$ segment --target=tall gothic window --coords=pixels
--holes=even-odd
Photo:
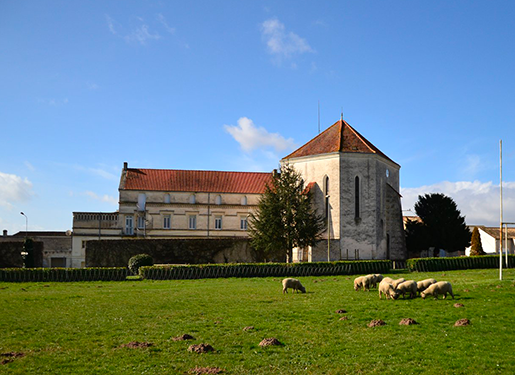
[[[360,216],[360,181],[358,176],[356,176],[355,179],[355,218],[359,218]]]
[[[329,178],[330,177],[326,176],[324,178],[324,184],[323,189],[324,193],[325,205],[325,215],[327,219],[329,216]]]

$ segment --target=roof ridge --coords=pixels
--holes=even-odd
[[[249,174],[247,173],[256,174],[269,174],[272,172],[264,172],[242,171],[224,171],[218,170],[188,169],[176,169],[156,168],[127,168],[128,171],[132,170],[149,171],[168,171],[189,172],[204,172],[225,173],[244,173]]]

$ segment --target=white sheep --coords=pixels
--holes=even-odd
[[[394,280],[392,278],[388,277],[384,277],[381,281],[385,281],[391,284],[393,284]]]
[[[397,285],[397,289],[396,287],[395,290],[399,295],[402,294],[403,298],[405,298],[405,294],[408,293],[410,294],[410,298],[415,298],[417,294],[417,283],[413,280],[409,280],[401,283]]]
[[[407,280],[403,279],[405,278],[400,278],[398,279],[393,281],[392,284],[394,288],[395,290],[399,284]]]
[[[417,282],[417,291],[420,293],[426,289],[431,285],[437,282],[435,279],[431,278],[429,279],[427,279]]]
[[[382,281],[383,277],[381,274],[370,274],[366,276],[370,281],[369,283],[369,287],[373,287],[376,288],[378,283],[379,283]]]
[[[364,276],[359,276],[354,279],[354,289],[355,291],[359,291],[360,289],[364,288],[365,278]]]
[[[438,299],[438,294],[443,294],[444,296],[444,300],[447,296],[448,292],[452,297],[454,300],[454,295],[452,291],[452,287],[450,283],[445,281],[441,281],[431,285],[420,294],[424,300],[426,296],[431,295],[436,299]]]
[[[288,278],[282,280],[283,290],[283,294],[288,293],[287,289],[289,288],[293,289],[294,293],[299,291],[299,289],[302,293],[306,293],[306,289],[305,288],[298,279]]]
[[[388,280],[384,279],[380,282],[379,287],[379,298],[382,299],[382,295],[384,294],[386,299],[397,299],[398,295],[392,285]]]

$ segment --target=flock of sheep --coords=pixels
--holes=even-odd
[[[450,283],[446,281],[442,281],[438,282],[434,279],[428,279],[417,282],[413,280],[407,281],[403,278],[395,280],[389,277],[384,277],[380,274],[370,274],[372,275],[360,276],[354,280],[354,288],[356,291],[363,290],[370,290],[371,287],[376,288],[378,283],[379,297],[381,300],[383,296],[387,299],[397,299],[401,295],[405,298],[406,293],[411,298],[415,298],[418,292],[423,299],[430,295],[437,299],[440,294],[446,298],[449,293],[454,300],[454,295],[452,291],[452,287]],[[306,293],[306,289],[298,279],[288,278],[282,280],[283,290],[283,295],[289,288],[296,292]]]
[[[446,281],[437,282],[434,278],[427,279],[417,282],[413,280],[409,280],[407,281],[403,278],[395,280],[389,277],[384,277],[380,274],[372,274],[374,275],[369,275],[357,277],[354,281],[354,288],[356,291],[363,290],[370,290],[371,287],[376,287],[378,283],[379,297],[381,300],[384,294],[386,299],[397,299],[401,294],[405,299],[405,295],[408,294],[410,298],[415,298],[418,292],[423,299],[430,295],[437,299],[439,295],[443,295],[444,300],[449,293],[454,300],[454,296],[451,284]]]

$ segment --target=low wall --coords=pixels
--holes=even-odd
[[[251,246],[247,239],[238,239],[229,238],[225,239],[162,239],[156,240],[140,239],[118,240],[89,240],[86,245],[86,267],[126,267],[129,259],[135,255],[145,253],[152,256],[155,264],[197,264],[220,263],[246,263],[257,262],[261,260]]]

